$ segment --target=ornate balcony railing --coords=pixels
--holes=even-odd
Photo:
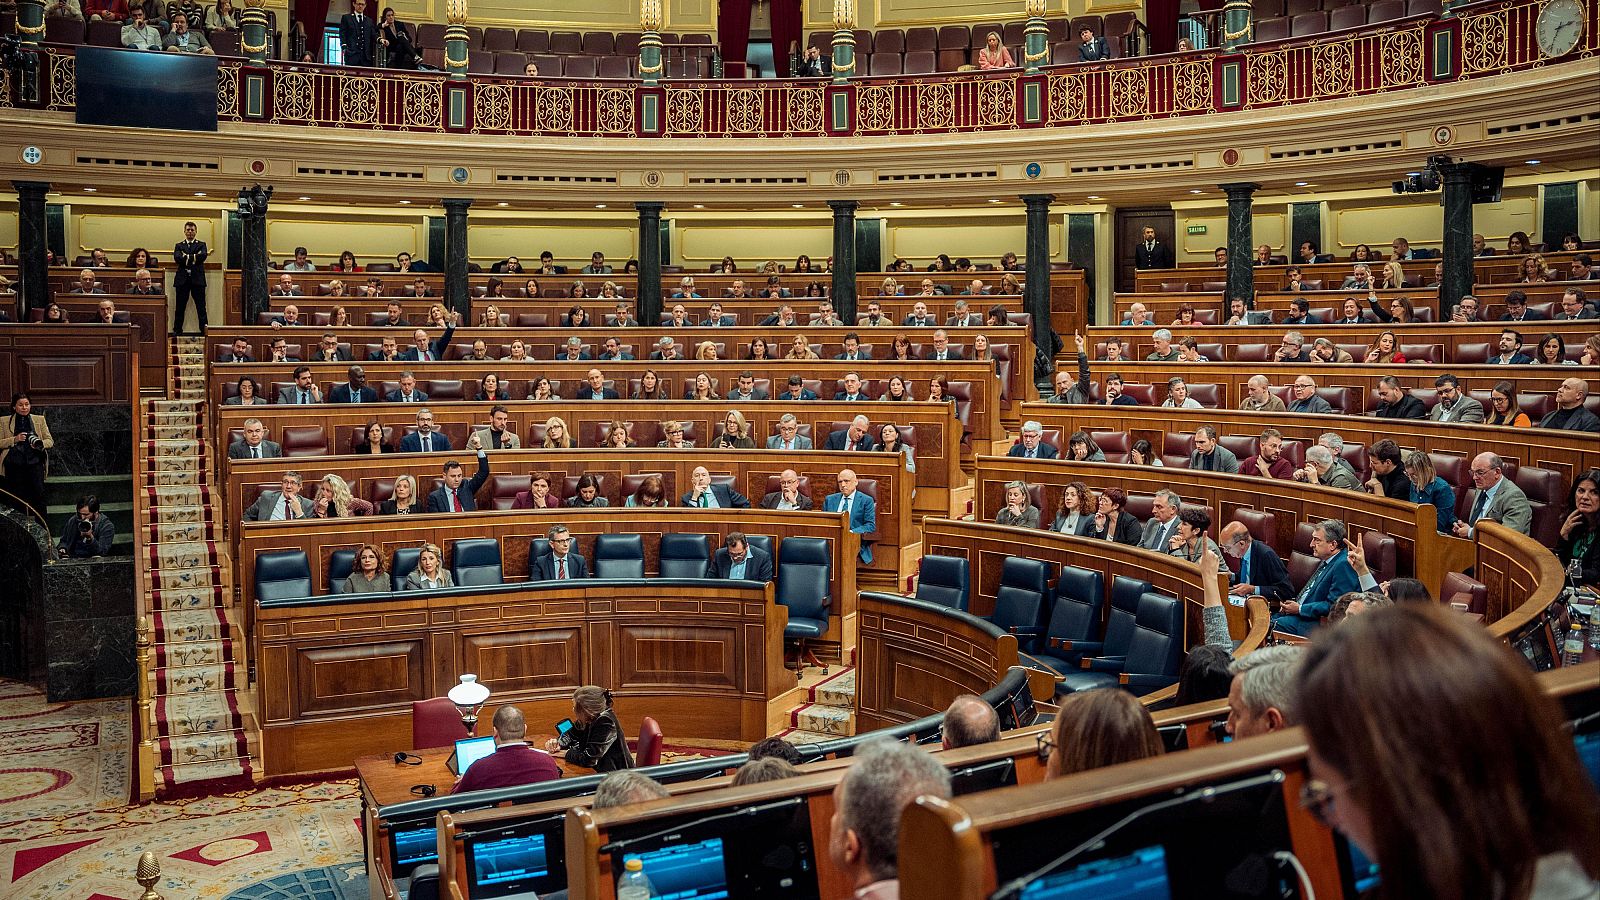
[[[223,60],[219,65],[219,121],[408,132],[618,138],[795,138],[992,132],[1039,127],[1070,127],[1226,112],[1397,91],[1529,69],[1554,62],[1593,58],[1600,47],[1595,0],[1583,0],[1587,27],[1576,47],[1561,58],[1545,57],[1538,45],[1535,26],[1544,0],[1493,0],[1461,8],[1453,18],[1415,17],[1369,28],[1246,47],[1241,52],[1211,51],[1141,57],[1100,64],[1048,67],[1031,76],[1020,70],[854,79],[844,85],[810,80],[711,80],[666,82],[651,87],[632,80],[569,80],[482,76],[452,81],[441,74]],[[0,106],[70,111],[75,105],[74,48],[50,45],[41,52],[39,101],[20,101],[8,75]]]

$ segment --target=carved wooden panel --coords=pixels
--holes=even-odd
[[[620,686],[636,688],[673,686],[706,689],[740,690],[740,631],[735,625],[705,625],[675,624],[670,626],[618,623],[614,644],[616,655],[615,664]]]
[[[552,689],[560,687],[576,687],[582,684],[582,652],[579,627],[565,626],[461,635],[461,664],[464,671],[477,674],[480,681],[497,693]]]
[[[296,655],[294,676],[296,713],[301,715],[322,712],[345,712],[425,699],[428,695],[423,679],[424,663],[424,640],[412,639],[318,648],[299,648]]]

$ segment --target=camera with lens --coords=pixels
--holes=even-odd
[[[29,446],[38,451],[44,451],[44,441],[39,435],[31,435],[28,441]]]
[[[81,535],[88,536],[93,530],[93,523],[89,520],[79,518],[78,529]]]

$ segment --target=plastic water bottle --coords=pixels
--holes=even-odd
[[[625,861],[625,871],[617,886],[616,894],[617,900],[649,900],[654,894],[652,885],[644,873],[642,860],[634,857]]]

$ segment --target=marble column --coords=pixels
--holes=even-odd
[[[1047,3],[1043,0],[1027,0],[1026,7],[1027,17],[1024,35],[1023,62],[1025,73],[1030,75],[1038,73],[1043,65],[1049,65],[1048,24],[1044,17],[1047,11]]]
[[[831,299],[837,316],[846,323],[854,323],[856,319],[857,295],[856,288],[855,217],[860,202],[852,200],[829,200],[829,205],[833,211],[833,249],[834,263],[832,269]]]
[[[661,37],[659,32],[663,22],[662,0],[640,0],[640,22],[642,35],[638,45],[639,59],[638,77],[645,86],[653,86],[658,84],[663,74],[662,58],[663,54]]]
[[[45,196],[51,188],[48,182],[12,181],[18,193],[19,207],[18,257],[20,285],[17,290],[17,306],[12,317],[18,321],[27,321],[28,310],[47,307],[49,301],[48,268],[46,259],[47,237]]]
[[[1051,322],[1049,216],[1054,195],[1049,194],[1021,195],[1026,208],[1024,310],[1030,314],[1033,339],[1036,345],[1034,378],[1048,377],[1054,369],[1054,359],[1061,345]]]
[[[256,191],[245,189],[240,192],[241,202],[239,212],[242,234],[241,313],[243,323],[255,324],[259,313],[269,310],[268,255],[266,245],[267,200]]]
[[[467,227],[468,209],[472,203],[472,199],[454,198],[441,201],[446,211],[445,237],[446,243],[444,297],[446,308],[459,313],[464,324],[471,324],[471,296],[468,274],[469,257]]]
[[[661,216],[665,205],[660,202],[637,202],[635,206],[639,216],[638,258],[639,262],[636,309],[635,314],[642,326],[653,326],[658,322],[662,307],[661,268]]]
[[[468,17],[468,7],[467,0],[446,0],[447,27],[444,35],[445,51],[445,64],[448,77],[453,80],[466,80],[469,62],[468,44],[469,36],[465,23]]]
[[[1226,300],[1238,297],[1245,299],[1247,308],[1254,307],[1252,199],[1253,193],[1261,187],[1258,183],[1243,182],[1218,185],[1226,192],[1228,200],[1228,230],[1227,251],[1228,255]]]
[[[1443,275],[1440,296],[1440,313],[1443,320],[1448,321],[1461,297],[1473,292],[1474,270],[1472,238],[1473,226],[1472,176],[1477,166],[1471,163],[1453,162],[1441,166],[1443,201]]]
[[[1232,51],[1252,40],[1253,24],[1253,12],[1250,0],[1228,0],[1223,9],[1223,48]]]
[[[832,51],[831,70],[833,84],[846,84],[851,76],[857,75],[855,46],[853,30],[856,23],[854,0],[833,0],[833,20],[836,29],[833,36],[831,47]]]
[[[239,22],[241,26],[241,48],[250,62],[255,65],[261,65],[266,62],[269,39],[268,32],[268,17],[265,8],[265,0],[244,0],[244,7],[239,14]]]

